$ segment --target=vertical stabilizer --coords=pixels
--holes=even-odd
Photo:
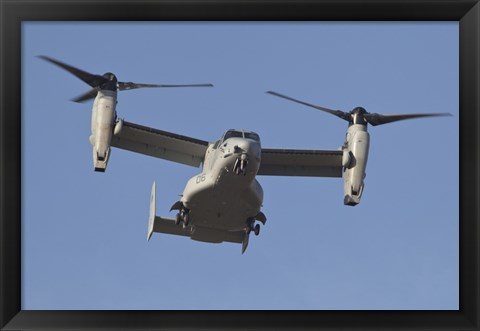
[[[150,203],[150,210],[149,214],[148,227],[147,240],[150,240],[151,236],[152,236],[155,218],[156,206],[156,184],[157,183],[153,182],[151,194]]]
[[[249,235],[250,234],[246,233],[245,232],[242,244],[242,256],[246,250],[248,246],[249,240]]]

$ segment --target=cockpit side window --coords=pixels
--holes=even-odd
[[[220,139],[218,140],[214,143],[214,144],[212,148],[215,149],[217,149],[220,143],[221,143],[221,139]]]

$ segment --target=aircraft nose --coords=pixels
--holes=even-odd
[[[249,177],[250,178],[256,174],[258,170],[260,162],[260,146],[258,142],[251,141],[242,139],[237,141],[233,144],[233,158],[230,160],[234,160],[233,171],[236,175],[242,174],[244,175],[250,174]]]
[[[251,143],[242,139],[242,140],[235,143],[234,147],[234,151],[237,153],[248,153],[248,152],[251,148]]]
[[[260,156],[259,155],[260,148],[258,143],[253,141],[243,140],[242,141],[238,141],[234,146],[234,152],[240,154],[247,154],[248,156],[255,157],[255,158]]]

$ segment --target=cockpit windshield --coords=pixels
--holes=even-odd
[[[261,141],[260,140],[259,135],[253,132],[244,132],[245,138],[250,139],[257,141]]]
[[[237,137],[242,138],[243,138],[243,132],[235,130],[229,130],[225,133],[224,138],[224,140],[231,138]]]
[[[237,130],[228,130],[225,134],[223,138],[224,141],[230,138],[235,138],[233,137],[242,138],[251,139],[259,142],[260,140],[259,135],[253,132],[248,132]]]

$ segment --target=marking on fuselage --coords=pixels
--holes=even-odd
[[[196,183],[198,184],[205,181],[206,177],[205,178],[205,174],[200,174],[202,175],[198,175],[196,178]]]

